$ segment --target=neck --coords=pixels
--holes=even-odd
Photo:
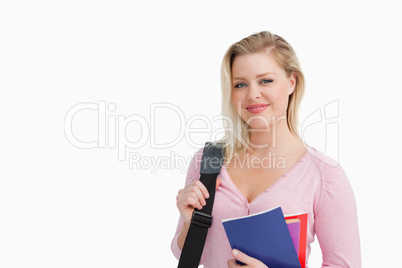
[[[249,145],[254,152],[248,152],[251,154],[257,156],[264,156],[272,152],[280,153],[280,154],[292,151],[295,147],[300,148],[298,146],[302,145],[302,141],[290,131],[286,120],[282,120],[273,125],[268,129],[249,129],[250,141]]]

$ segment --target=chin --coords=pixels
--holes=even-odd
[[[268,128],[270,127],[262,124],[257,124],[259,125],[249,125],[249,129],[255,130],[259,130],[264,131],[264,130],[269,131],[270,128]]]
[[[266,119],[264,121],[257,119],[253,119],[251,122],[251,124],[249,124],[249,128],[258,129],[268,129],[270,127],[271,123],[268,119],[264,118]]]

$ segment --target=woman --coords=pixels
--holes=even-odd
[[[284,39],[277,35],[264,31],[250,36],[232,45],[224,55],[221,71],[221,78],[223,101],[222,113],[232,120],[230,124],[226,121],[226,134],[224,139],[218,142],[225,143],[225,162],[218,179],[217,188],[212,216],[214,220],[207,237],[201,261],[205,268],[212,267],[238,267],[235,258],[250,267],[267,267],[260,261],[231,248],[220,220],[257,213],[281,205],[284,214],[294,214],[302,212],[308,212],[306,267],[311,245],[317,235],[323,255],[323,267],[361,267],[360,244],[355,197],[348,180],[341,166],[335,161],[302,142],[297,131],[297,114],[304,91],[304,77],[294,50]],[[177,206],[181,214],[175,236],[172,242],[172,251],[178,259],[187,234],[194,208],[202,209],[209,192],[198,180],[203,149],[201,148],[193,158],[187,174],[186,185],[177,195]]]

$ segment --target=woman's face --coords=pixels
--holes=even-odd
[[[293,92],[296,82],[296,78],[293,73],[289,78],[284,70],[278,66],[275,60],[270,53],[264,52],[247,55],[237,56],[232,65],[232,99],[233,103],[236,108],[239,115],[252,129],[266,129],[276,122],[286,119],[286,113],[289,95]],[[249,106],[256,104],[260,107],[254,109]]]

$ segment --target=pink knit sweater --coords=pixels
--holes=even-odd
[[[205,268],[214,268],[227,267],[227,261],[233,258],[231,254],[231,248],[223,227],[221,220],[236,217],[257,213],[281,205],[284,215],[304,212],[308,212],[307,252],[306,263],[311,250],[310,245],[317,236],[322,252],[323,260],[322,267],[345,267],[361,268],[361,260],[360,242],[355,197],[347,177],[342,168],[337,162],[321,153],[312,147],[308,147],[307,152],[278,180],[250,203],[246,199],[230,178],[225,167],[223,167],[219,176],[222,181],[216,193],[212,216],[213,216],[213,224],[209,230],[201,260]],[[200,164],[204,148],[200,148],[195,154],[189,167],[186,180],[186,185],[200,178]],[[180,217],[175,235],[171,244],[171,249],[176,258],[180,257],[181,251],[177,244],[177,238],[183,226],[183,221]]]

